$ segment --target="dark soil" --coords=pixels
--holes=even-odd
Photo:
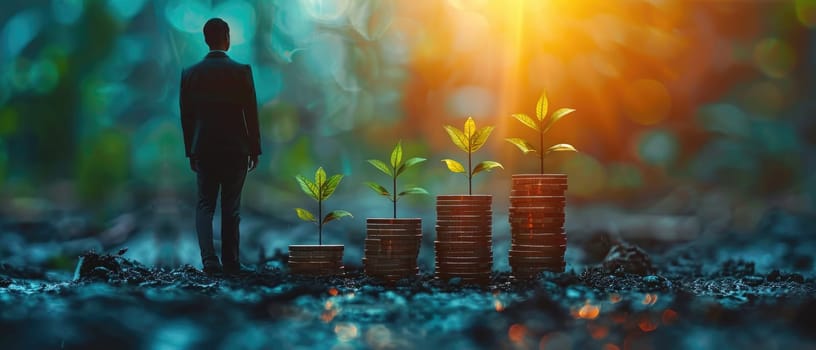
[[[37,267],[0,265],[0,327],[3,348],[149,348],[200,349],[378,348],[501,349],[529,348],[624,349],[707,349],[754,348],[793,349],[814,348],[816,341],[816,285],[812,276],[814,239],[807,224],[792,234],[789,221],[764,222],[755,233],[731,233],[680,245],[676,243],[648,251],[616,238],[577,240],[571,249],[584,249],[589,262],[580,271],[545,273],[533,280],[516,280],[505,272],[495,272],[488,286],[467,286],[456,280],[440,281],[427,272],[414,279],[387,284],[368,277],[351,265],[344,276],[308,277],[289,275],[283,254],[270,259],[255,272],[235,277],[210,277],[188,264],[174,269],[150,268],[128,258],[125,250],[112,254],[84,253],[72,278]]]

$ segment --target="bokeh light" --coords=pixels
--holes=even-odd
[[[38,10],[31,9],[22,11],[14,15],[7,21],[6,21],[0,34],[0,42],[2,45],[2,52],[5,58],[14,57],[20,54],[23,49],[38,35],[43,25],[43,20],[42,15]]]
[[[810,27],[816,26],[816,1],[812,0],[795,0],[795,9],[798,20],[804,25]]]
[[[761,71],[769,77],[776,78],[783,78],[789,75],[795,64],[795,58],[793,49],[785,42],[776,38],[766,38],[757,43],[754,49],[754,62]]]
[[[643,125],[650,125],[658,123],[667,117],[671,107],[671,98],[665,86],[661,83],[655,80],[647,79],[642,79],[633,82],[623,91],[622,102],[629,118],[636,123]]]
[[[84,0],[52,0],[52,12],[55,20],[60,24],[69,25],[74,23],[79,19],[83,12],[84,8]]]
[[[641,134],[638,149],[638,154],[640,158],[644,163],[663,167],[668,167],[674,162],[679,152],[679,146],[676,138],[671,131],[665,130],[655,130]]]
[[[144,6],[147,0],[108,0],[108,6],[110,9],[112,14],[122,19],[128,19],[134,16],[140,12]]]
[[[770,2],[609,1],[449,0],[384,1],[362,0],[161,0],[9,0],[0,5],[5,14],[0,31],[0,131],[5,154],[2,163],[8,198],[39,195],[36,190],[58,182],[88,210],[129,211],[173,189],[180,204],[195,196],[192,174],[185,163],[178,120],[178,81],[182,69],[201,60],[208,53],[201,31],[207,18],[222,17],[231,25],[231,58],[251,65],[257,90],[264,151],[259,169],[250,178],[258,190],[246,199],[246,206],[264,215],[287,221],[288,205],[300,203],[290,177],[321,165],[354,177],[338,193],[338,198],[354,198],[350,206],[364,213],[382,203],[359,183],[371,180],[365,161],[401,140],[429,162],[422,172],[406,179],[435,193],[461,193],[464,179],[447,174],[438,160],[456,153],[441,125],[460,125],[467,115],[497,129],[475,159],[500,161],[506,168],[475,180],[480,191],[502,198],[511,174],[537,171],[537,160],[514,150],[502,139],[534,135],[509,116],[514,113],[534,114],[535,102],[543,90],[549,94],[551,111],[566,106],[577,110],[549,131],[544,143],[571,143],[580,153],[551,155],[545,161],[545,171],[570,174],[569,196],[578,204],[609,199],[624,200],[640,191],[664,188],[666,183],[726,187],[744,196],[764,196],[774,172],[785,176],[776,193],[806,188],[816,203],[816,189],[805,186],[815,166],[807,155],[812,149],[811,95],[812,28],[816,23],[816,2],[809,0]],[[428,201],[411,202],[417,216],[433,220]],[[94,168],[95,163],[113,161],[105,170]],[[102,191],[96,184],[109,184],[116,190]],[[122,163],[105,149],[126,160]]]

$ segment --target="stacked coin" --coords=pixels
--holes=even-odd
[[[436,258],[435,273],[437,278],[447,280],[456,277],[461,278],[464,283],[471,283],[486,284],[489,280],[492,269],[492,195],[444,195],[437,197],[437,222],[436,226],[437,238],[435,245]]]
[[[342,262],[344,249],[344,245],[289,245],[289,254],[288,265],[292,273],[308,275],[329,275],[342,274],[344,268]]]
[[[416,263],[422,237],[421,219],[417,218],[409,219],[367,219],[366,223],[367,235],[364,245],[364,253],[363,264],[366,274],[388,281],[394,281],[404,278],[416,276],[419,271]]]
[[[566,248],[566,235],[564,231],[565,215],[565,192],[567,188],[567,176],[563,174],[534,174],[530,175],[513,175],[510,200],[509,217],[511,229],[512,244],[509,253],[509,262],[514,276],[518,278],[527,278],[535,276],[543,271],[563,272],[565,267],[564,253]]]

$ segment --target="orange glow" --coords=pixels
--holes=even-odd
[[[332,296],[336,296],[340,293],[339,292],[336,288],[333,287],[328,290],[328,294]]]
[[[608,343],[603,346],[603,350],[620,350],[620,349],[617,345],[609,343]]]
[[[628,313],[624,312],[622,313],[616,313],[611,316],[613,322],[617,324],[620,324],[625,323],[628,317]]]
[[[569,123],[563,123],[553,128],[550,141],[571,143],[580,149],[582,145],[597,144],[616,155],[632,157],[627,146],[634,125],[652,125],[682,116],[676,111],[693,110],[696,101],[683,94],[696,88],[709,71],[724,64],[711,61],[731,59],[734,51],[704,30],[681,30],[693,23],[694,7],[681,0],[666,0],[657,4],[644,0],[635,2],[636,11],[629,2],[610,1],[604,2],[565,0],[448,0],[421,2],[398,2],[396,12],[417,15],[395,20],[389,33],[399,34],[409,49],[404,58],[412,75],[407,84],[402,104],[406,115],[403,125],[414,134],[427,137],[432,150],[449,148],[444,133],[439,130],[440,121],[451,123],[471,115],[478,121],[495,125],[497,138],[529,136],[522,133],[523,127],[509,118],[512,113],[533,113],[536,99],[545,90],[554,108],[570,106],[578,111]],[[525,159],[519,154],[504,166]],[[716,54],[709,46],[715,44]]]
[[[333,310],[328,310],[322,313],[321,315],[321,319],[324,323],[328,323],[331,322],[338,313],[339,312],[335,309],[331,309]]]
[[[610,302],[614,304],[619,302],[623,299],[622,298],[619,294],[615,293],[614,293],[610,295]]]
[[[648,316],[644,315],[640,320],[638,323],[638,327],[644,332],[650,332],[656,330],[658,327],[658,323],[654,321]]]
[[[501,301],[497,300],[494,300],[494,305],[495,309],[497,312],[501,312],[504,310],[504,306]]]
[[[633,121],[642,125],[652,125],[660,122],[668,115],[671,105],[671,98],[665,86],[658,81],[650,79],[641,79],[630,83],[623,92],[623,103],[628,117]]]
[[[527,332],[527,328],[520,324],[514,324],[510,326],[508,331],[508,335],[511,341],[517,343],[522,342]]]
[[[662,321],[664,325],[669,325],[675,322],[678,318],[678,313],[675,311],[671,309],[666,309],[662,314]]]
[[[651,294],[647,293],[644,297],[643,301],[641,302],[645,305],[652,305],[656,303],[658,299],[658,296],[655,294]]]
[[[600,305],[591,305],[588,300],[578,311],[577,316],[578,318],[587,319],[594,319],[598,317],[600,313]]]
[[[359,336],[359,330],[355,324],[347,323],[340,323],[334,326],[334,331],[338,339],[342,342],[347,342],[353,340]]]
[[[588,328],[590,335],[593,339],[599,340],[604,338],[608,335],[609,331],[609,330],[606,326],[588,324]]]
[[[331,300],[327,300],[324,305],[324,310],[325,310],[321,315],[321,319],[324,323],[328,323],[332,321],[339,312],[334,306],[334,304]]]

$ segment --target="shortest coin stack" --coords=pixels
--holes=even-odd
[[[567,188],[567,176],[562,174],[533,174],[531,175],[513,175],[509,214],[512,241],[509,253],[509,261],[514,277],[521,278],[530,278],[543,271],[551,271],[560,272],[564,271],[565,265],[564,255],[566,247],[566,235],[564,231],[565,215],[565,192]]]
[[[292,273],[307,275],[331,275],[342,274],[344,268],[342,262],[344,249],[344,245],[289,245],[289,254],[288,265]]]
[[[406,278],[417,276],[419,271],[416,263],[422,238],[421,219],[417,218],[409,219],[367,219],[366,223],[367,235],[364,245],[364,253],[363,264],[366,274],[391,282]]]
[[[435,242],[436,261],[435,270],[436,277],[443,280],[448,280],[452,278],[461,278],[464,283],[487,284],[490,278],[493,260],[492,253],[492,196],[486,195],[444,195],[437,197],[437,222],[436,226],[437,238]]]

